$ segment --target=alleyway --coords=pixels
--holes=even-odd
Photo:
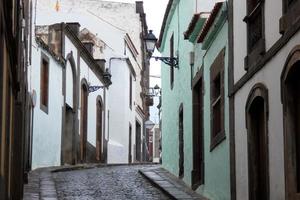
[[[81,200],[104,199],[112,200],[129,199],[168,199],[161,191],[154,187],[143,177],[138,172],[138,170],[146,167],[136,166],[117,166],[113,167],[107,167],[84,170],[77,170],[75,171],[52,173],[56,184],[58,199],[65,200]]]
[[[114,200],[133,199],[140,200],[144,199],[159,200],[170,199],[161,191],[155,187],[137,171],[141,169],[148,169],[152,167],[148,165],[146,166],[139,165],[135,166],[114,166],[86,169],[47,173],[44,177],[40,177],[41,181],[39,188],[40,197],[41,199],[46,198],[56,199],[56,195],[58,200],[96,200],[101,199]],[[30,191],[34,191],[30,187],[25,193],[25,198],[32,200],[33,196]],[[40,174],[44,174],[47,172],[40,172]],[[56,189],[56,192],[52,190]]]

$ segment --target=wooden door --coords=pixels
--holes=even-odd
[[[195,85],[193,89],[193,160],[192,181],[192,189],[195,189],[200,185],[204,183],[204,153],[203,132],[203,89],[202,76]]]
[[[284,117],[283,115],[284,123],[284,132],[285,142],[284,146],[285,150],[285,166],[286,200],[300,200],[300,81],[299,77],[300,71],[300,61],[297,61],[293,66],[289,66],[290,68],[287,73],[284,77],[286,78],[283,83],[283,103]]]
[[[100,101],[97,101],[97,110],[96,129],[96,160],[99,162],[101,162],[102,142],[102,125],[103,121],[102,120],[102,116],[103,110],[102,105]]]
[[[129,127],[129,138],[128,153],[128,163],[131,163],[132,161],[132,149],[131,151],[132,147],[132,128],[130,124]]]
[[[81,90],[81,119],[80,138],[80,156],[81,162],[86,162],[86,155],[87,149],[86,151],[87,145],[87,120],[88,98],[88,90],[86,85],[82,85]]]
[[[136,122],[136,161],[141,161],[141,126],[139,122],[137,120]]]
[[[256,97],[253,101],[248,111],[248,121],[247,119],[248,127],[248,159],[249,181],[249,200],[258,200],[262,199],[267,200],[269,199],[269,184],[268,153],[268,143],[267,126],[266,111],[265,100],[261,97]]]
[[[184,175],[184,138],[183,115],[183,106],[181,105],[179,113],[179,176],[181,179]]]

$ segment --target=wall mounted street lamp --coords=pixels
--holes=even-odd
[[[145,38],[144,38],[146,49],[150,56],[154,52],[157,40],[156,36],[154,35],[152,30],[149,30],[149,32]],[[176,57],[162,57],[152,56],[149,58],[154,58],[156,61],[159,60],[168,65],[173,67],[178,68],[178,58]]]
[[[88,89],[89,93],[95,92],[96,91],[100,89],[108,88],[110,84],[106,85],[100,86],[90,86],[89,84]],[[103,78],[110,81],[111,80],[111,76],[112,76],[109,69],[105,69],[107,70],[103,73]]]
[[[153,97],[157,97],[161,96],[161,88],[157,85],[153,86],[155,87],[150,87],[148,93],[147,92],[146,96]]]

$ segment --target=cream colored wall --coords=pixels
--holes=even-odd
[[[289,53],[295,45],[300,45],[300,33],[297,33],[272,60],[266,64],[266,66],[260,71],[237,92],[235,96],[235,127],[236,161],[236,184],[237,200],[244,200],[248,199],[248,165],[247,142],[247,134],[245,118],[245,108],[247,99],[250,91],[256,83],[262,83],[267,87],[269,96],[269,119],[268,124],[269,132],[268,130],[269,138],[269,162],[270,184],[270,199],[275,200],[281,200],[285,199],[284,161],[283,114],[282,109],[281,94],[280,77],[286,60]]]

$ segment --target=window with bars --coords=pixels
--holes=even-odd
[[[41,67],[40,84],[40,106],[41,110],[42,110],[46,113],[48,113],[48,109],[49,91],[49,58],[44,54],[42,54],[41,59]]]
[[[264,0],[247,0],[247,15],[244,19],[244,20],[247,24],[247,50],[248,54],[245,60],[245,69],[248,70],[248,68],[256,63],[265,51],[264,20]]]
[[[211,89],[210,88],[211,94],[210,96],[211,100],[211,150],[212,150],[224,139],[225,139],[224,116],[224,62],[225,50],[222,50],[216,58],[212,65],[210,69]]]
[[[263,1],[261,0],[248,0],[247,5],[248,14],[245,20],[247,24],[248,28],[248,52],[251,52],[259,41],[259,40],[263,39]]]

